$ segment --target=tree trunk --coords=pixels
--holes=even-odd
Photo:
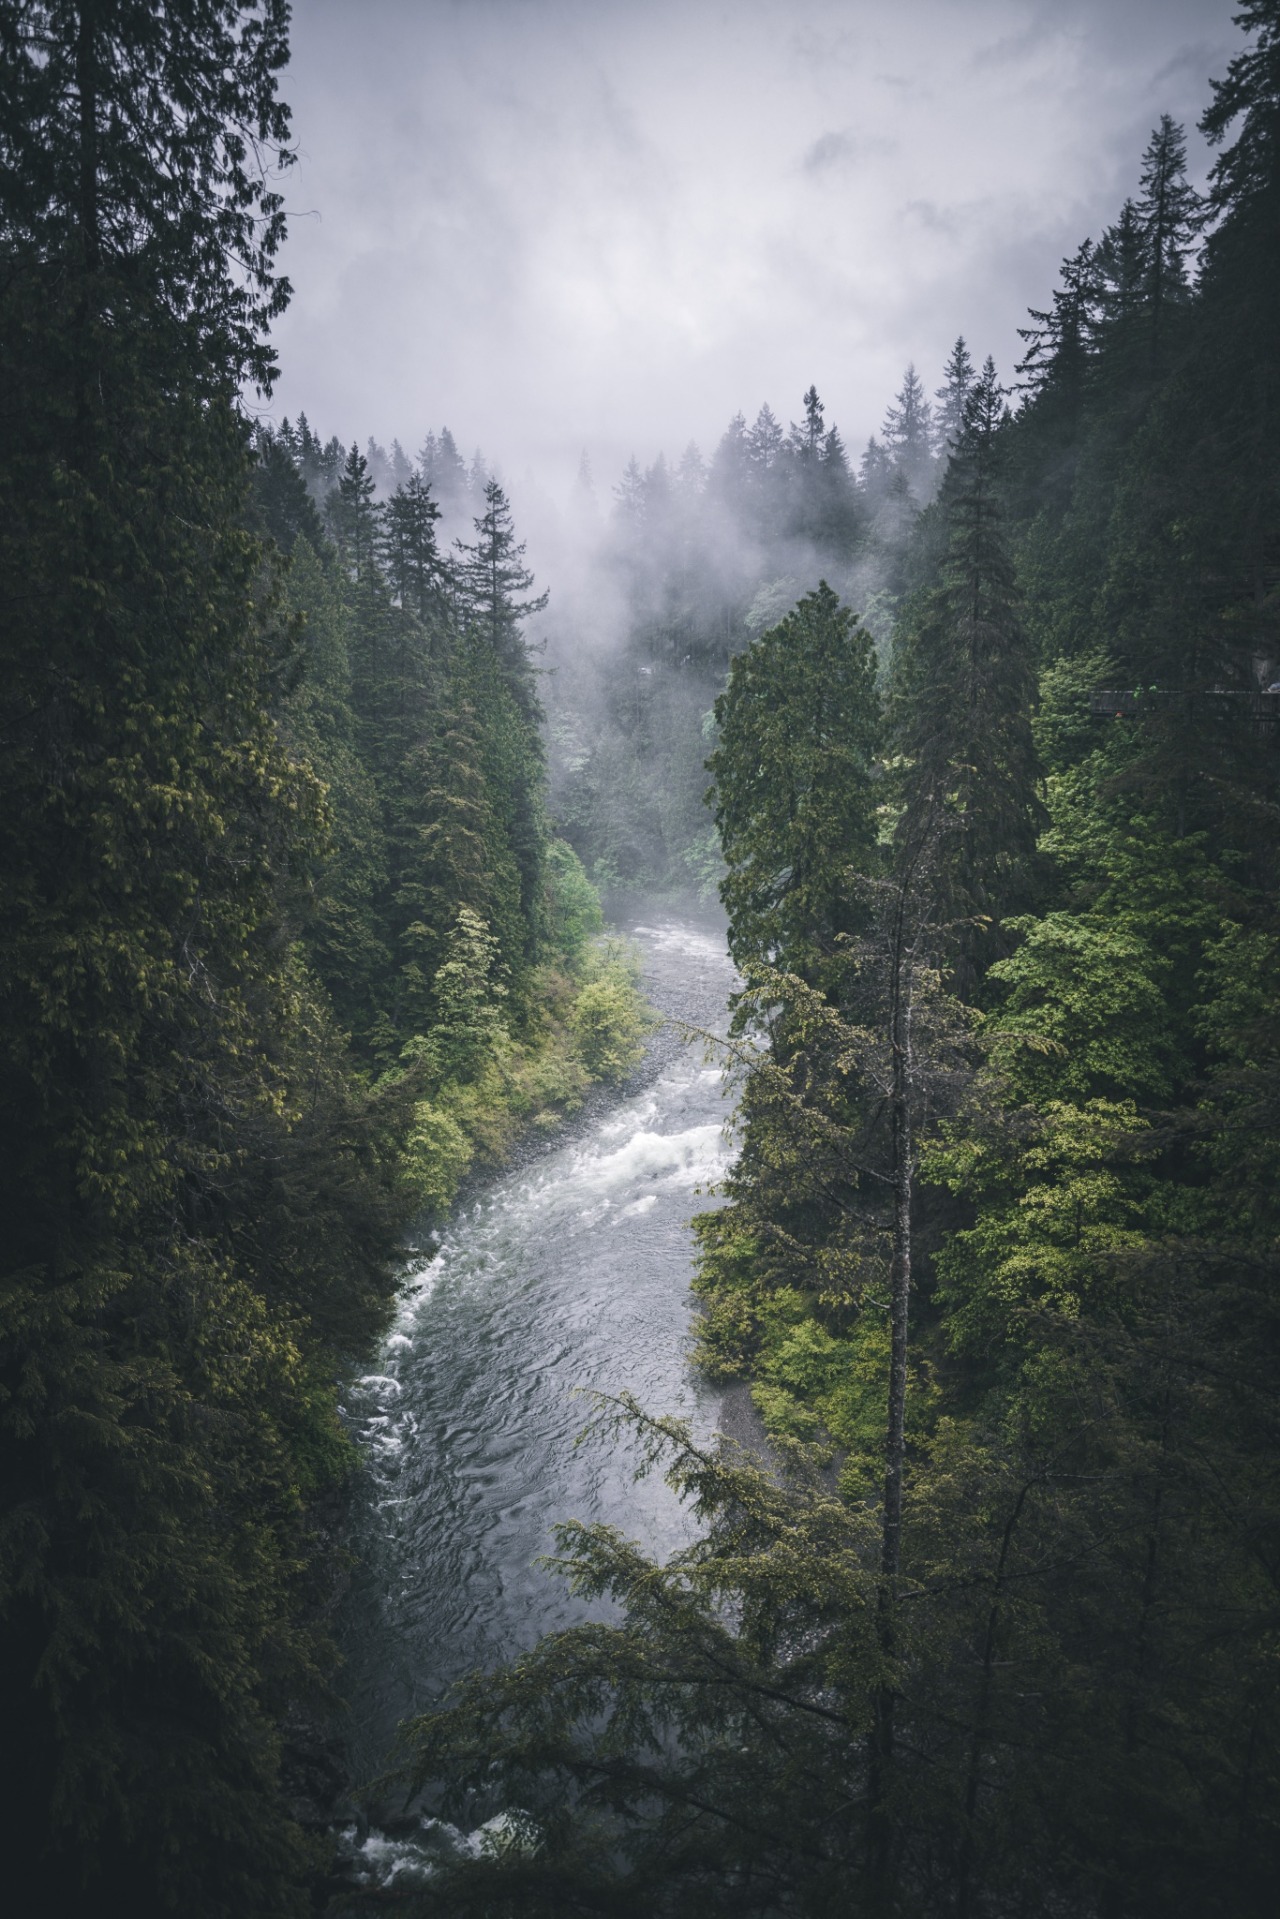
[[[889,1670],[896,1653],[896,1581],[900,1569],[905,1456],[905,1423],[911,1270],[912,1141],[910,1099],[911,1059],[911,983],[906,929],[907,885],[905,876],[898,891],[891,931],[890,964],[891,1133],[893,1213],[890,1295],[891,1352],[888,1391],[885,1476],[883,1498],[878,1631],[886,1675],[875,1700],[869,1785],[873,1876],[884,1911],[890,1908],[891,1835],[885,1805],[894,1748],[896,1692]]]
[[[965,1821],[957,1878],[956,1919],[969,1919],[973,1890],[977,1812],[982,1762],[988,1734],[994,1662],[1006,1569],[1014,1534],[1031,1487],[1031,1481],[1023,1485],[1003,1531],[994,1580],[993,1596],[985,1627],[979,1692],[968,1762],[964,1806]]]
[[[95,274],[100,264],[97,116],[98,100],[93,0],[84,0],[78,11],[75,60],[79,118],[79,195],[78,218],[83,266],[88,274]]]

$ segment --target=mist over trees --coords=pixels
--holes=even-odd
[[[503,483],[441,425],[415,453],[247,422],[242,394],[270,394],[291,125],[276,84],[288,54],[284,0],[6,7],[0,118],[0,577],[5,616],[0,831],[0,1681],[6,1708],[0,1822],[17,1909],[214,1918],[380,1908],[456,1914],[825,1915],[861,1908],[888,1919],[1156,1919],[1270,1914],[1280,1863],[1280,1362],[1276,969],[1280,951],[1280,3],[1246,0],[1240,47],[1201,121],[1217,157],[1203,199],[1188,182],[1183,129],[1161,117],[1113,224],[1069,253],[1009,383],[963,338],[935,377],[912,365],[856,459],[811,383],[791,419],[738,413],[715,448],[625,468],[603,513],[585,460],[574,499],[589,561],[558,624]],[[332,1615],[353,1457],[339,1396],[386,1326],[407,1235],[445,1216],[467,1177],[634,1065],[646,1023],[627,967],[598,950],[599,888],[720,897],[741,982],[725,1053],[740,1096],[736,1161],[697,1231],[698,1364],[749,1389],[768,1449],[711,1448],[628,1398],[597,1406],[595,1443],[630,1444],[692,1504],[699,1536],[659,1566],[617,1527],[563,1523],[559,1568],[609,1611],[459,1690],[405,1731],[403,1784],[425,1805],[490,1833],[398,1887],[335,1878]]]
[[[412,1728],[411,1780],[467,1824],[498,1804],[523,1810],[513,1843],[422,1892],[421,1911],[969,1915],[1265,1913],[1275,1897],[1280,1710],[1271,1667],[1280,1518],[1273,1176],[1280,718],[1280,462],[1274,430],[1280,341],[1268,308],[1280,268],[1280,9],[1260,0],[1237,16],[1246,38],[1201,123],[1217,152],[1205,200],[1187,182],[1182,129],[1161,118],[1114,224],[1069,254],[1046,307],[1030,314],[1013,392],[960,341],[932,398],[912,367],[854,477],[811,387],[801,425],[738,418],[676,514],[666,464],[624,475],[612,539],[635,616],[606,671],[608,747],[593,741],[565,699],[557,793],[586,858],[667,875],[698,863],[662,757],[691,772],[701,734],[724,871],[716,875],[743,981],[729,1053],[740,1089],[738,1153],[719,1208],[699,1220],[702,1362],[714,1378],[746,1380],[772,1440],[769,1460],[708,1448],[624,1397],[598,1414],[694,1505],[702,1534],[663,1567],[608,1526],[561,1528],[561,1570],[622,1616],[552,1636],[510,1669],[474,1678]]]

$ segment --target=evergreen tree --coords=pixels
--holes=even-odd
[[[388,1006],[387,1052],[394,1054],[411,1034],[430,1034],[439,1013],[435,977],[447,958],[449,937],[460,909],[471,913],[494,939],[496,951],[508,973],[523,963],[529,932],[521,917],[521,873],[501,812],[505,781],[491,784],[485,682],[463,669],[452,674],[419,739],[403,761],[388,833],[392,854],[397,967]]]
[[[485,682],[504,688],[511,705],[510,716],[496,700],[497,729],[491,736],[490,774],[495,790],[504,793],[507,826],[521,881],[521,901],[530,952],[535,948],[544,887],[543,868],[546,834],[542,805],[544,758],[538,723],[543,716],[523,628],[526,620],[546,608],[549,594],[533,594],[534,578],[524,562],[525,544],[516,540],[510,506],[501,486],[491,479],[484,490],[484,512],[474,520],[475,542],[458,541],[457,596],[465,631],[477,656],[477,668]]]
[[[1084,426],[1087,394],[1096,342],[1099,272],[1094,246],[1087,240],[1061,266],[1061,285],[1055,289],[1050,310],[1030,310],[1032,326],[1018,330],[1027,351],[1016,369],[1032,398],[1040,444],[1053,447],[1053,457],[1039,460],[1038,484],[1040,497],[1061,506],[1071,493]]]
[[[814,464],[819,460],[825,432],[824,409],[815,386],[811,386],[803,395],[804,415],[803,425],[797,426],[793,421],[788,438],[788,444],[794,458]]]
[[[965,407],[976,376],[976,369],[963,336],[958,336],[944,369],[944,383],[935,393],[937,404],[933,417],[936,455],[945,467],[957,443],[963,428]]]
[[[728,872],[720,891],[731,920],[730,947],[738,967],[774,966],[815,979],[832,958],[840,935],[856,928],[860,912],[849,875],[871,861],[875,832],[872,762],[879,726],[871,639],[825,583],[731,663],[728,687],[715,704],[719,741],[707,764],[714,782],[710,793]]]
[[[243,381],[270,382],[265,326],[289,291],[273,266],[283,227],[273,169],[289,127],[274,84],[285,57],[286,6],[178,1],[161,9],[102,1],[9,9],[0,113],[0,385],[24,402],[8,419],[0,465],[0,573],[6,604],[24,611],[4,626],[2,1137],[3,1282],[0,1286],[0,1610],[6,1729],[1,1819],[22,1906],[202,1915],[305,1911],[305,1847],[280,1793],[280,1717],[321,1659],[305,1504],[344,1473],[327,1342],[369,1339],[386,1296],[398,1224],[329,1019],[294,945],[296,880],[321,853],[325,806],[316,776],[290,756],[279,720],[298,665],[295,637],[273,614],[263,549],[247,530],[254,466],[236,398]]]
[[[782,456],[785,438],[781,424],[768,406],[763,405],[746,437],[747,454],[758,486],[765,485],[765,476],[777,466]]]
[[[1166,349],[1172,308],[1187,301],[1189,291],[1185,261],[1202,222],[1199,197],[1186,178],[1186,145],[1183,130],[1165,113],[1153,133],[1143,159],[1140,197],[1135,210],[1145,256],[1150,359],[1153,370],[1158,372]]]
[[[883,446],[893,466],[901,472],[916,504],[925,504],[933,491],[933,453],[934,427],[932,410],[913,364],[909,364],[904,375],[903,384],[886,414],[882,429]]]
[[[1271,321],[1280,280],[1280,12],[1274,0],[1248,0],[1236,18],[1253,41],[1232,60],[1225,80],[1213,83],[1214,98],[1200,125],[1210,143],[1221,148],[1211,172],[1208,205],[1213,224],[1203,251],[1204,322],[1213,353],[1212,384],[1198,463],[1214,472],[1214,505],[1221,516],[1220,550],[1245,602],[1235,622],[1240,638],[1263,668],[1280,657],[1280,638],[1269,580],[1280,490],[1276,424],[1280,416],[1280,352]]]
[[[377,553],[380,515],[376,500],[376,490],[367,460],[353,443],[347,455],[344,467],[327,507],[329,522],[341,560],[357,589],[369,587],[373,579]]]
[[[1150,280],[1147,243],[1136,204],[1127,198],[1117,222],[1106,230],[1095,254],[1098,304],[1097,334],[1100,353],[1102,379],[1110,392],[1120,395],[1144,388],[1151,370],[1151,354],[1142,312]]]
[[[417,473],[411,473],[386,502],[380,529],[380,556],[392,594],[402,609],[408,610],[423,627],[444,617],[448,608],[449,582],[446,561],[438,548],[436,529],[441,514],[428,486]]]
[[[306,539],[314,553],[323,545],[324,537],[319,515],[299,471],[296,457],[283,430],[279,436],[260,431],[257,440],[258,467],[255,474],[254,497],[262,530],[283,554],[290,555],[298,538]]]
[[[446,518],[453,519],[470,510],[470,488],[466,465],[448,428],[443,426],[437,439],[429,434],[420,457],[420,470],[424,482],[432,488]]]
[[[1003,532],[998,490],[999,437],[1005,415],[1004,393],[989,357],[967,401],[963,427],[940,502],[947,543],[940,583],[922,596],[900,640],[897,701],[899,746],[907,761],[906,808],[901,831],[911,837],[934,806],[942,802],[951,820],[940,856],[945,918],[957,922],[956,977],[962,997],[971,995],[983,967],[982,954],[995,958],[1004,949],[998,923],[1028,898],[1038,821],[1037,766],[1030,721],[1035,682],[1031,651],[1018,615],[1018,592]]]
[[[390,969],[389,935],[384,912],[388,852],[379,780],[362,751],[362,732],[355,706],[351,657],[351,617],[335,567],[324,564],[306,538],[297,538],[285,588],[287,606],[302,623],[302,656],[297,684],[287,700],[282,717],[286,737],[297,756],[311,766],[325,786],[329,812],[327,843],[313,865],[305,914],[307,951],[341,1023],[362,1043],[367,1039]]]
[[[682,454],[675,474],[674,491],[686,509],[698,503],[706,486],[707,474],[706,466],[697,444],[690,440]]]
[[[457,592],[461,615],[468,630],[490,650],[531,721],[539,714],[528,648],[523,636],[524,621],[546,609],[549,593],[533,594],[534,577],[524,563],[525,544],[516,540],[510,506],[501,485],[491,479],[484,489],[484,512],[474,520],[476,539],[471,544],[458,540]]]

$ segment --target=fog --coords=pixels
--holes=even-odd
[[[276,334],[282,372],[268,418],[305,411],[323,432],[417,445],[428,427],[449,424],[466,454],[481,446],[523,510],[566,500],[584,448],[604,497],[628,457],[676,456],[692,436],[709,455],[731,414],[769,401],[786,422],[813,380],[854,454],[875,428],[910,358],[932,388],[957,332],[1010,374],[1027,305],[1045,305],[1061,257],[1115,216],[1160,111],[1188,123],[1193,176],[1202,178],[1207,154],[1193,126],[1238,39],[1227,0],[809,0],[362,0],[299,0],[285,85],[302,158],[288,185],[293,221],[285,261],[296,295]]]

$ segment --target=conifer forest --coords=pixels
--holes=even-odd
[[[1088,239],[1064,232],[1057,283],[1008,318],[1019,353],[951,333],[938,364],[894,340],[902,383],[847,439],[817,384],[747,392],[718,438],[595,473],[585,454],[553,542],[529,524],[501,446],[469,450],[466,395],[428,384],[387,448],[321,393],[287,413],[271,397],[286,380],[294,163],[322,128],[284,104],[311,7],[282,0],[0,0],[0,1785],[7,1911],[136,1919],[1264,1919],[1280,1885],[1280,0],[1240,0],[1196,127],[1165,111],[1134,146],[1118,203]],[[678,1274],[633,1366],[593,1371],[582,1355],[621,1338],[633,1242],[583,1238],[612,1302],[551,1327],[566,1457],[611,1462],[533,1551],[414,1548],[383,1610],[423,1619],[376,1750],[349,1730],[368,1668],[388,1666],[370,1588],[376,1528],[444,1481],[466,1447],[457,1271],[551,1322],[529,1278],[587,1232],[641,1233],[665,1176],[663,1086],[714,1104],[682,1119],[693,1169],[662,1243]],[[458,1513],[498,1498],[500,1430],[532,1486],[553,1482],[525,1385],[489,1400]],[[461,1586],[555,1596],[470,1656],[428,1668]],[[536,1215],[647,1153],[652,1188]],[[670,1345],[676,1389],[645,1391],[648,1348]],[[699,954],[701,1000],[654,979]]]

